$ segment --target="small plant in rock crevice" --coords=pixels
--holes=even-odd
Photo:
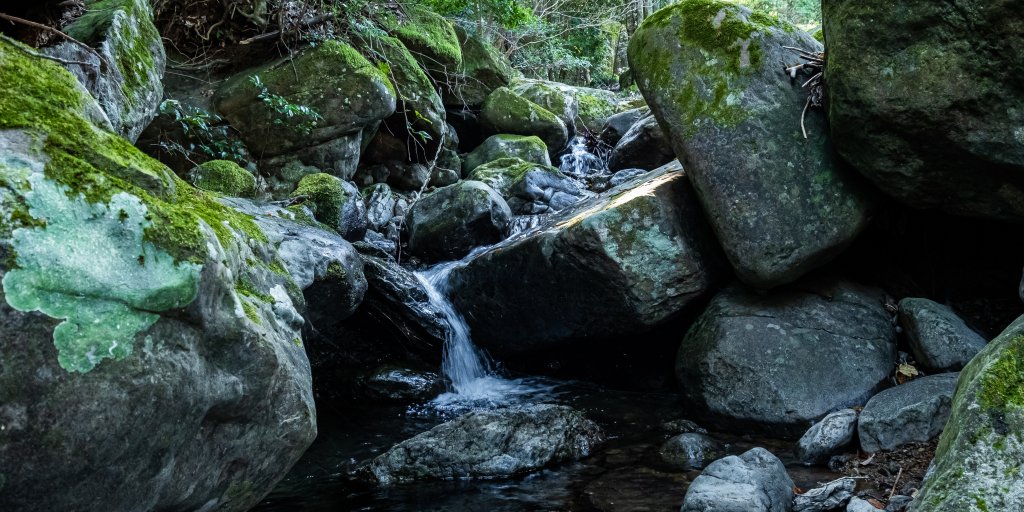
[[[257,89],[258,93],[257,97],[265,104],[278,116],[272,120],[275,125],[289,126],[301,135],[309,135],[323,118],[316,110],[308,106],[292,103],[282,96],[270,92],[257,75],[249,78],[250,83]]]
[[[199,156],[201,160],[212,159],[230,160],[241,163],[246,162],[248,155],[244,144],[230,133],[230,128],[221,116],[209,112],[201,108],[170,99],[162,102],[158,110],[161,115],[171,116],[184,135],[182,140],[176,140],[168,135],[162,135],[156,145],[169,153],[177,154],[194,163],[195,157]]]

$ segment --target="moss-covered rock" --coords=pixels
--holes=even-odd
[[[1024,45],[1024,34],[1019,23],[1021,5],[1014,1],[925,2],[894,11],[883,1],[830,0],[823,2],[824,34],[830,46],[825,75],[828,87],[830,128],[838,153],[886,193],[913,207],[938,209],[958,215],[1024,221],[1024,83],[1024,61],[1017,57]]]
[[[455,30],[460,43],[463,56],[463,66],[456,74],[449,74],[448,83],[455,83],[454,87],[442,87],[441,91],[444,104],[457,108],[465,106],[472,108],[480,108],[488,94],[500,87],[507,87],[516,73],[507,57],[491,44],[482,40],[475,34],[471,34],[456,25]]]
[[[306,175],[300,180],[298,186],[290,196],[294,199],[300,199],[310,207],[316,219],[340,233],[345,240],[354,241],[361,240],[366,231],[368,221],[365,207],[355,186],[332,175],[324,173]]]
[[[473,248],[498,242],[505,237],[512,214],[509,207],[500,195],[485,184],[475,181],[462,181],[453,185],[441,188],[420,198],[409,210],[407,221],[409,228],[409,252],[428,260],[433,261],[458,259],[470,252]]]
[[[592,134],[598,134],[610,117],[620,111],[620,100],[613,92],[600,89],[577,87],[575,91],[578,107],[576,123],[578,128],[583,129]]]
[[[66,66],[97,100],[109,119],[115,131],[130,141],[135,141],[154,117],[163,95],[163,80],[166,58],[162,40],[154,25],[152,8],[147,0],[88,0],[85,14],[64,28],[67,34],[93,47],[104,60],[100,61],[96,55],[71,42],[65,42],[45,50],[49,54],[71,62],[83,62],[87,65],[70,64]]]
[[[409,3],[403,6],[403,11],[398,18],[390,21],[389,31],[403,43],[416,56],[421,66],[437,80],[442,81],[447,74],[455,72],[462,66],[463,56],[459,40],[452,23],[443,17],[425,7]]]
[[[0,397],[5,409],[31,421],[7,421],[0,433],[0,459],[20,461],[20,471],[8,473],[0,495],[0,509],[82,510],[195,509],[212,506],[227,511],[244,511],[261,499],[313,441],[316,429],[308,360],[293,340],[300,337],[302,300],[290,278],[275,271],[274,249],[250,216],[228,209],[96,122],[103,117],[93,99],[66,70],[6,41],[0,41],[0,90],[18,92],[0,96],[0,293]]]
[[[189,174],[190,181],[199,188],[208,191],[235,197],[251,197],[256,193],[257,187],[256,178],[252,173],[244,169],[235,162],[226,160],[211,160],[193,168]]]
[[[514,92],[554,113],[570,128],[570,138],[579,130],[597,134],[609,117],[617,112],[619,101],[614,92],[584,87],[577,87],[557,82],[532,79],[517,79],[511,88]]]
[[[941,436],[932,467],[911,509],[915,512],[982,512],[1023,509],[1024,505],[1024,489],[1021,485],[1021,469],[1024,465],[1024,316],[1015,321],[985,347],[961,372],[953,402],[951,416]]]
[[[551,213],[564,209],[579,201],[586,193],[571,179],[556,168],[549,165],[538,164],[517,158],[502,158],[479,166],[469,175],[468,179],[485,183],[496,191],[508,202],[509,206],[515,214],[530,214]]]
[[[868,223],[868,205],[856,176],[842,170],[831,149],[824,116],[815,110],[807,112],[807,140],[802,137],[800,118],[807,97],[798,82],[792,82],[779,70],[798,59],[783,46],[819,49],[820,44],[785,22],[736,4],[719,0],[684,0],[659,11],[647,18],[630,41],[628,56],[639,87],[689,175],[716,232],[740,279],[753,286],[765,288],[788,282],[821,265],[843,250]]]
[[[677,168],[655,174],[631,188],[619,188],[554,215],[539,229],[510,240],[454,269],[450,275],[451,297],[469,323],[475,342],[496,354],[518,354],[541,352],[576,342],[591,343],[595,340],[625,336],[632,340],[643,340],[639,333],[668,320],[699,301],[722,279],[725,268],[686,176]]]
[[[490,137],[466,156],[463,162],[462,171],[469,176],[478,166],[503,158],[517,158],[543,166],[550,166],[551,162],[547,147],[541,139],[535,136],[529,136],[502,134],[497,134]]]
[[[535,103],[526,99],[507,88],[501,87],[492,92],[485,100],[481,114],[481,119],[485,129],[491,133],[502,134],[536,135],[544,141],[550,154],[557,154],[568,142],[568,133],[565,123],[557,116],[550,111]]]
[[[327,40],[305,50],[291,58],[239,73],[219,88],[214,100],[217,109],[241,135],[248,147],[267,158],[329,142],[347,136],[357,135],[365,128],[391,115],[396,109],[396,93],[387,75],[348,44],[335,40]],[[292,105],[308,107],[322,117],[308,133],[300,127],[311,120],[308,115],[289,116],[279,108],[260,98],[262,88],[253,83],[252,77],[257,77],[268,94],[279,96]]]

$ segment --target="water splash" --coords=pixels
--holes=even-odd
[[[571,177],[582,180],[588,178],[608,174],[607,165],[605,160],[591,152],[585,138],[581,136],[576,136],[570,144],[569,152],[561,156],[560,170]]]

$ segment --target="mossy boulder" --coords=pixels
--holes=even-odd
[[[357,241],[362,239],[368,225],[367,214],[358,189],[352,184],[327,173],[317,173],[305,176],[299,182],[298,186],[290,196],[294,199],[299,199],[309,206],[317,220],[335,230],[346,240]]]
[[[547,147],[541,139],[536,136],[530,136],[503,134],[497,134],[488,138],[464,158],[462,169],[467,176],[481,165],[503,158],[516,158],[540,165],[550,166],[551,162]]]
[[[451,260],[463,257],[476,247],[495,243],[505,238],[512,214],[504,199],[495,191],[483,183],[475,181],[461,181],[423,196],[413,204],[408,213],[409,241],[409,252],[430,261]]]
[[[302,297],[288,275],[276,272],[274,249],[251,217],[225,207],[134,148],[131,143],[93,121],[103,118],[96,103],[69,73],[51,61],[35,58],[7,41],[0,41],[0,90],[18,92],[0,96],[0,306],[0,394],[5,428],[0,429],[0,460],[18,461],[19,471],[5,472],[0,501],[3,510],[187,510],[207,507],[240,512],[258,503],[312,442],[317,432],[309,366],[301,343]]]
[[[448,73],[454,73],[463,65],[463,55],[458,37],[452,23],[438,14],[423,6],[406,3],[398,17],[389,21],[389,32],[399,39],[415,56],[423,69],[427,70],[436,81],[443,82]]]
[[[578,105],[577,117],[575,121],[577,129],[584,129],[591,134],[598,134],[610,117],[614,115],[620,111],[620,100],[614,92],[600,89],[577,87],[575,93]]]
[[[710,221],[739,278],[752,286],[768,288],[791,281],[830,260],[852,242],[869,220],[869,205],[855,173],[845,171],[833,154],[823,113],[811,109],[806,115],[807,140],[802,137],[800,119],[807,93],[779,70],[799,59],[783,45],[817,50],[822,47],[812,37],[773,17],[730,2],[715,0],[685,0],[660,10],[645,20],[629,43],[628,57],[639,87],[692,180]]]
[[[485,100],[481,114],[481,121],[486,131],[497,134],[537,135],[546,145],[550,155],[555,155],[567,145],[569,136],[565,123],[557,116],[543,107],[517,94],[504,86],[493,91]]]
[[[1024,60],[1017,58],[1024,46],[1024,34],[1019,23],[1021,5],[1014,1],[925,2],[894,11],[883,1],[829,0],[823,2],[824,31],[829,52],[825,74],[829,97],[828,110],[832,136],[839,154],[886,193],[912,207],[940,209],[956,215],[1024,221],[1024,82]]]
[[[234,197],[251,197],[257,192],[257,182],[254,175],[234,162],[225,160],[211,160],[193,168],[189,173],[189,181],[197,187],[207,191]]]
[[[536,353],[576,343],[623,337],[638,341],[638,334],[661,324],[700,303],[721,279],[726,268],[686,177],[678,167],[651,175],[648,180],[615,189],[556,214],[528,235],[516,237],[474,258],[453,270],[450,276],[450,296],[469,323],[475,342],[493,353],[507,355]]]
[[[585,193],[574,181],[556,168],[549,165],[542,165],[516,158],[502,158],[477,167],[467,178],[485,183],[496,191],[508,202],[509,206],[515,214],[529,214],[552,213],[566,208],[574,204],[584,197]]]
[[[500,87],[507,87],[516,73],[507,57],[491,44],[481,39],[475,34],[471,34],[456,25],[455,30],[460,43],[463,56],[463,67],[453,76],[449,75],[449,82],[454,82],[454,87],[440,87],[444,104],[454,107],[480,108],[488,94]]]
[[[148,0],[88,0],[86,13],[64,28],[67,34],[95,49],[104,60],[69,41],[47,49],[45,53],[70,62],[86,63],[65,65],[97,100],[117,133],[134,142],[156,114],[163,95],[163,80],[166,63],[166,56],[162,41],[153,22],[153,12]]]
[[[326,40],[293,56],[262,67],[241,72],[228,80],[218,89],[214,101],[217,110],[241,135],[247,146],[266,158],[327,143],[345,136],[350,138],[394,113],[396,106],[396,93],[387,75],[348,44],[335,40]],[[260,98],[264,87],[267,94],[279,96],[290,105],[307,107],[322,117],[308,132],[303,129],[303,123],[309,124],[311,117],[305,114],[287,115],[288,107],[275,106],[275,101]],[[262,87],[253,83],[252,77],[257,77]]]
[[[951,416],[941,435],[932,468],[912,506],[913,512],[979,512],[1024,509],[1024,489],[1021,485],[1020,471],[1024,463],[1024,353],[1024,317],[1020,317],[984,348],[961,372],[953,400]]]
[[[557,116],[570,130],[569,137],[574,136],[576,126],[575,122],[579,111],[579,102],[576,96],[576,88],[562,83],[544,80],[528,79],[519,79],[513,83],[511,90],[516,94],[542,107]]]

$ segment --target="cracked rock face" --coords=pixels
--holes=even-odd
[[[811,423],[833,410],[864,404],[886,379],[895,360],[895,334],[880,291],[837,279],[800,282],[763,296],[735,284],[720,292],[689,330],[677,355],[676,372],[685,395],[693,404],[707,411],[728,429],[752,428],[765,432],[786,435],[801,435]]]

